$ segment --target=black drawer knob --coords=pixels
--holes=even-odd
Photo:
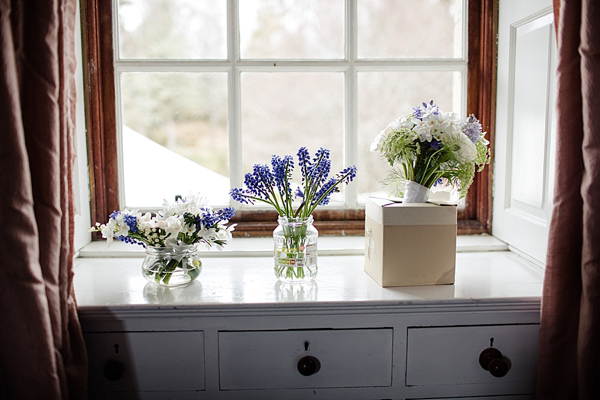
[[[480,354],[479,358],[479,362],[482,368],[490,372],[493,376],[498,377],[502,377],[506,375],[510,369],[510,365],[508,361],[502,354],[498,349],[489,347],[483,350]]]
[[[310,376],[317,373],[320,369],[321,365],[319,360],[313,356],[305,356],[300,359],[297,366],[299,373],[304,376]]]
[[[110,381],[116,381],[120,380],[123,376],[126,368],[124,364],[119,361],[115,360],[109,360],[105,365],[103,370],[103,374],[106,379]]]

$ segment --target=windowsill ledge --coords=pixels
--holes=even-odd
[[[273,249],[273,243],[272,238],[235,238],[221,251],[214,249],[204,250],[200,252],[201,257],[267,257],[272,255]],[[109,247],[106,240],[91,242],[78,251],[78,258],[144,258],[144,249],[140,246],[134,246],[115,240]],[[364,236],[324,236],[319,238],[319,255],[325,256],[344,255],[364,255]],[[509,251],[508,245],[493,236],[485,235],[457,235],[457,253],[472,252]]]
[[[364,272],[363,249],[365,237],[319,237],[319,274],[317,280],[305,285],[288,287],[275,281],[272,270],[272,238],[236,238],[222,251],[204,251],[202,257],[206,257],[201,278],[188,286],[169,290],[145,281],[140,272],[140,261],[135,260],[144,256],[143,248],[116,242],[107,249],[106,241],[92,242],[82,250],[75,262],[75,288],[80,312],[95,313],[131,312],[136,313],[176,310],[192,309],[196,312],[239,312],[239,307],[270,309],[296,307],[316,309],[321,307],[347,309],[356,312],[357,307],[377,308],[396,307],[437,307],[474,306],[480,312],[485,303],[492,310],[499,306],[531,307],[538,310],[544,271],[537,265],[510,250],[506,244],[490,235],[457,236],[456,280],[454,285],[443,285],[404,287],[382,287]]]
[[[74,269],[75,273],[74,284],[79,311],[91,316],[95,315],[112,317],[120,312],[158,316],[157,312],[174,313],[191,311],[205,315],[246,314],[256,309],[266,310],[270,313],[287,312],[292,308],[312,312],[325,308],[343,310],[354,313],[368,309],[370,313],[391,309],[411,310],[435,307],[439,311],[468,306],[480,313],[509,305],[520,310],[524,307],[538,310],[542,291],[543,271],[511,251],[489,252],[463,252],[456,255],[455,284],[449,285],[382,287],[364,271],[364,257],[359,255],[319,257],[319,270],[317,278],[309,283],[297,285],[278,282],[273,274],[272,257],[219,257],[204,260],[200,278],[185,287],[165,288],[145,280],[140,271],[141,260],[133,258],[80,258],[75,260]]]

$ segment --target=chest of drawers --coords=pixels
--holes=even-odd
[[[221,259],[207,260],[200,280],[185,288],[163,289],[146,283],[139,272],[140,259],[85,260],[76,262],[76,292],[90,363],[90,398],[109,399],[271,399],[294,398],[347,399],[509,398],[520,399],[534,398],[542,271],[510,252],[458,254],[456,285],[424,287],[382,288],[362,271],[362,256],[321,257],[318,280],[310,284],[286,286],[276,283],[267,258],[239,259]],[[108,286],[107,277],[119,275],[118,283]],[[491,348],[493,353],[482,360],[481,353]]]

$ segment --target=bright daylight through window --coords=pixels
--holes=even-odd
[[[271,154],[294,155],[302,145],[313,153],[321,147],[331,150],[334,172],[349,164],[358,166],[357,179],[333,197],[330,208],[359,207],[371,194],[388,195],[388,190],[380,183],[389,167],[379,154],[369,152],[370,143],[377,133],[407,110],[432,99],[443,109],[465,116],[467,100],[466,2],[458,0],[116,0],[113,6],[114,68],[119,164],[119,193],[121,206],[140,209],[160,207],[163,199],[200,191],[216,206],[230,205],[229,188],[243,186],[243,173],[252,170],[253,163],[270,164]]]

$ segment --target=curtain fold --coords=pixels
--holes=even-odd
[[[557,145],[554,206],[550,227],[542,303],[539,349],[537,395],[538,399],[600,399],[600,374],[599,369],[600,349],[600,96],[600,3],[596,0],[555,0],[555,9],[559,10],[557,33],[558,47],[557,90]]]
[[[0,117],[0,399],[83,399],[87,397],[87,363],[84,343],[78,320],[72,285],[74,214],[73,179],[75,112],[75,68],[74,35],[77,0],[18,1],[0,0]]]

